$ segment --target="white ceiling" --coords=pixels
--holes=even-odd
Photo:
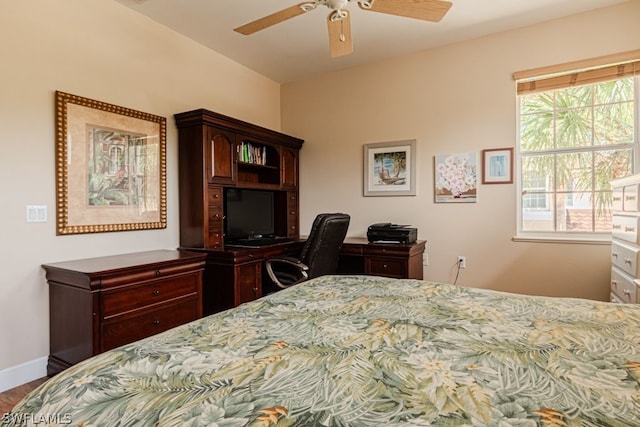
[[[234,28],[303,1],[301,0],[115,0],[120,3],[236,61],[277,82],[283,83],[298,80],[312,75],[352,67],[459,41],[470,39],[619,3],[630,0],[452,0],[453,6],[441,22],[434,23],[361,10],[353,0],[350,4],[354,52],[350,55],[334,59],[330,58],[326,24],[329,9],[322,7],[248,36],[235,33]]]

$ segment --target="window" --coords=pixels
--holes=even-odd
[[[632,174],[638,151],[638,112],[640,84],[637,75],[640,61],[626,63],[518,82],[519,169],[518,235],[522,237],[569,238],[608,236],[611,230],[611,208],[612,194],[609,181]]]

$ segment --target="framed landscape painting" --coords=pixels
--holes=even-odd
[[[416,196],[416,169],[415,165],[416,141],[412,140],[365,144],[364,149],[364,196]]]

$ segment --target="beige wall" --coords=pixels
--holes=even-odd
[[[436,154],[478,152],[487,148],[514,147],[517,133],[515,87],[510,75],[516,71],[640,48],[640,1],[629,3],[518,30],[506,32],[365,67],[329,74],[283,86],[282,95],[283,130],[306,140],[301,155],[301,230],[308,229],[315,214],[322,211],[342,211],[352,214],[349,236],[364,236],[368,224],[387,221],[418,226],[420,239],[426,239],[429,264],[424,271],[426,279],[449,282],[454,280],[456,255],[467,256],[467,266],[458,279],[460,284],[530,294],[584,297],[604,300],[608,298],[609,262],[610,245],[534,243],[512,242],[516,227],[516,185],[479,185],[477,204],[435,204],[433,190],[433,159]],[[417,197],[362,197],[363,144],[416,138],[417,142]]]
[[[0,175],[2,202],[0,213],[2,278],[0,282],[0,389],[7,369],[48,355],[48,290],[40,264],[57,261],[178,246],[177,135],[172,114],[202,107],[278,130],[280,126],[280,85],[150,21],[111,0],[71,0],[57,1],[26,0],[0,3],[0,140],[2,151],[0,158]],[[167,117],[168,131],[168,228],[163,230],[68,236],[55,236],[54,90],[59,90]],[[25,205],[47,205],[48,221],[42,224],[26,224]]]

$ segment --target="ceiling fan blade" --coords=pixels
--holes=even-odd
[[[311,9],[304,9],[302,5],[308,5],[308,3],[302,3],[287,8],[251,22],[234,29],[234,31],[245,35],[249,35],[279,23],[295,17],[305,13]]]
[[[328,17],[327,20],[330,50],[332,58],[348,55],[353,52],[351,29],[350,12],[346,9],[332,12]],[[345,15],[340,18],[336,18],[336,12]]]
[[[440,21],[452,6],[452,2],[439,0],[380,0],[364,1],[362,0],[357,3],[361,9],[377,12],[435,22]]]

